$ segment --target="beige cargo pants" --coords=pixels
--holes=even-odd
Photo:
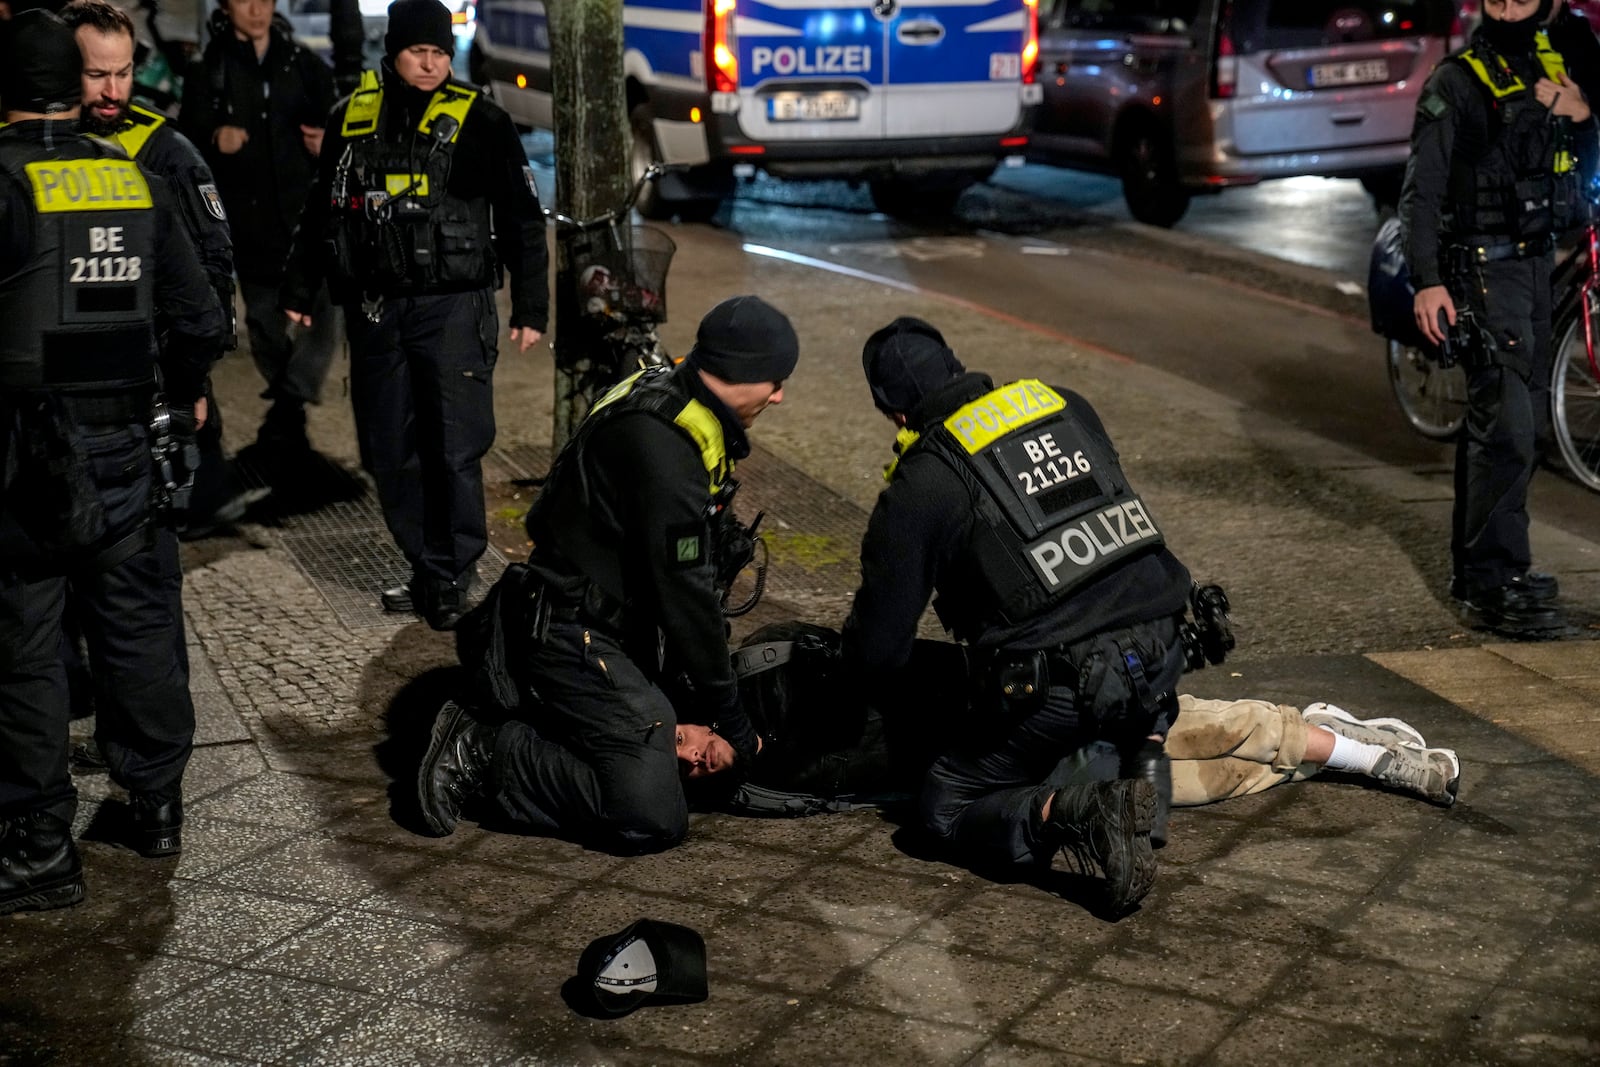
[[[1303,762],[1308,729],[1298,708],[1256,700],[1211,700],[1179,695],[1179,715],[1165,745],[1172,764],[1173,806],[1195,806],[1258,792],[1283,783],[1306,780],[1322,768],[1319,764]]]

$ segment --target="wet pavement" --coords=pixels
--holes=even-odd
[[[1179,556],[1232,594],[1242,647],[1230,662],[1186,679],[1199,695],[1334,701],[1362,715],[1398,715],[1463,758],[1461,802],[1449,811],[1333,776],[1177,815],[1156,885],[1140,911],[1112,924],[1092,912],[1090,886],[1063,871],[1032,881],[998,882],[929,854],[915,834],[878,812],[778,821],[698,815],[682,848],[626,860],[468,823],[444,840],[417,835],[410,806],[415,769],[434,711],[452,688],[453,644],[418,621],[379,614],[384,532],[351,511],[345,566],[318,567],[288,521],[185,546],[186,603],[201,731],[188,779],[184,854],[146,861],[113,841],[122,798],[103,776],[82,775],[79,826],[90,895],[81,907],[0,918],[0,1063],[1052,1064],[1071,1063],[1593,1063],[1600,1059],[1600,860],[1593,827],[1600,825],[1599,567],[1593,541],[1535,523],[1540,562],[1559,573],[1577,625],[1556,644],[1508,643],[1463,629],[1443,597],[1448,473],[1391,467],[1153,368],[1111,360],[948,300],[740,253],[731,236],[680,226],[668,347],[685,352],[700,313],[728,294],[756,290],[793,314],[805,353],[786,400],[758,423],[739,510],[768,509],[774,540],[770,593],[741,629],[788,616],[837,625],[848,608],[853,552],[893,436],[858,382],[861,340],[899,312],[933,320],[973,367],[1067,381],[1094,401]],[[561,993],[585,944],[642,916],[689,924],[707,939],[710,1000],[600,1022],[573,1013]],[[509,478],[547,455],[552,385],[548,349],[500,355],[493,478]],[[263,406],[247,354],[233,353],[216,375],[234,446],[248,439]],[[311,422],[313,442],[335,465],[356,468],[342,362]]]

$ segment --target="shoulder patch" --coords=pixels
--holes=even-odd
[[[1436,89],[1429,89],[1421,97],[1418,104],[1418,113],[1431,120],[1439,120],[1449,113],[1450,107],[1443,94]]]
[[[665,532],[665,561],[668,566],[683,569],[689,569],[701,565],[706,556],[705,546],[706,534],[703,524],[686,524],[667,528]]]
[[[212,183],[197,184],[197,191],[209,214],[219,221],[227,222],[225,210],[216,185]]]

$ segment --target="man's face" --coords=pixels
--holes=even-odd
[[[784,382],[759,382],[755,383],[725,383],[726,392],[720,397],[724,403],[735,415],[746,429],[750,428],[756,419],[768,406],[781,404],[784,394]]]
[[[1537,13],[1540,0],[1484,0],[1482,7],[1483,14],[1498,21],[1509,22],[1519,22],[1532,17]]]
[[[134,44],[130,36],[123,32],[106,33],[88,25],[77,28],[75,34],[83,59],[82,83],[83,105],[80,121],[87,132],[104,136],[114,133],[123,125],[127,117],[133,77]]]
[[[724,771],[734,763],[735,754],[731,744],[707,727],[699,724],[681,723],[677,726],[676,751],[681,772],[688,778],[701,778]]]
[[[242,39],[256,41],[264,40],[269,36],[274,8],[274,0],[229,0],[224,6],[236,33]]]
[[[434,45],[418,44],[401,50],[394,58],[395,70],[403,80],[416,89],[428,92],[436,90],[448,77],[450,70],[450,55]]]

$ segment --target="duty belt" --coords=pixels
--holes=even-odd
[[[1546,236],[1515,242],[1503,239],[1468,240],[1452,244],[1450,251],[1452,255],[1459,256],[1468,263],[1479,264],[1540,256],[1550,251],[1553,246],[1553,240]]]
[[[75,423],[87,425],[111,425],[129,423],[145,424],[152,414],[152,396],[143,393],[121,391],[113,393],[79,394],[65,393],[63,399],[67,410]]]

